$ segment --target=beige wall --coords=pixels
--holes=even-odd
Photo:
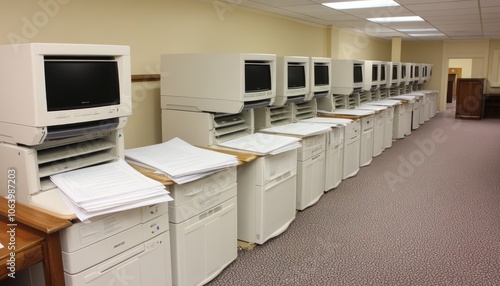
[[[14,1],[0,0],[0,36],[0,44],[7,44],[25,42],[55,42],[113,44],[129,45],[131,48],[132,74],[160,74],[159,60],[162,53],[181,52],[246,52],[269,53],[282,55],[319,56],[329,56],[330,35],[329,28],[315,25],[301,23],[284,18],[267,14],[253,12],[233,4],[221,5],[222,1],[172,0],[64,0]],[[125,147],[130,148],[161,143],[160,97],[159,82],[133,83],[133,115],[129,117],[125,132]]]
[[[441,70],[442,54],[443,45],[442,41],[402,41],[402,56],[401,62],[428,63],[433,65],[433,77],[430,81],[425,87],[431,89],[439,89],[438,80],[437,76],[438,76]]]
[[[160,74],[159,58],[162,53],[185,52],[249,52],[304,56],[321,56],[342,59],[354,59],[391,61],[392,41],[373,38],[368,26],[365,33],[354,33],[347,30],[304,23],[283,17],[256,11],[223,1],[200,0],[51,0],[17,1],[0,0],[0,44],[27,42],[56,42],[130,45],[131,49],[132,74]],[[133,83],[133,114],[129,118],[125,131],[125,147],[130,148],[161,143],[160,92],[158,81]],[[441,89],[440,83],[443,66],[443,41],[403,41],[401,47],[401,61],[434,64],[433,77],[425,87],[431,89]],[[500,41],[492,41],[489,49],[500,49]]]
[[[492,63],[488,70],[488,76],[489,80],[488,83],[490,84],[493,82],[498,81],[498,69],[496,74],[493,70],[495,68],[499,69],[497,64],[496,67],[493,63],[494,57],[494,52],[500,50],[500,40],[490,40],[490,42],[489,49],[490,47],[488,61],[490,63]],[[500,93],[500,87],[493,87],[489,85],[488,84],[487,93]],[[494,79],[496,75],[497,79]]]
[[[391,41],[370,37],[368,33],[356,33],[343,29],[331,28],[331,50],[330,57],[334,59],[347,59],[370,60],[391,61]]]
[[[451,68],[461,68],[461,77],[464,78],[472,78],[472,59],[450,59],[449,62],[448,67]]]

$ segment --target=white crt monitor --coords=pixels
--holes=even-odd
[[[370,91],[378,90],[380,82],[381,66],[381,62],[377,61],[364,61],[364,73],[363,90]]]
[[[354,60],[346,60],[332,59],[332,94],[339,95],[349,95],[356,92],[363,92],[364,80],[363,76],[364,74],[364,61]]]
[[[311,98],[321,98],[329,95],[331,91],[331,58],[317,57],[310,57],[310,69],[309,67],[310,74],[310,89],[312,94]]]
[[[161,107],[167,109],[237,114],[246,109],[272,105],[276,95],[276,55],[270,54],[238,53],[220,54],[161,54]]]
[[[419,63],[415,63],[413,66],[414,83],[415,82],[419,84],[422,84],[423,82],[423,65]]]
[[[309,58],[300,56],[278,56],[276,63],[276,98],[273,104],[275,106],[282,106],[288,103],[301,103],[310,100],[309,63]]]
[[[387,88],[391,88],[399,86],[401,78],[401,64],[398,62],[388,62],[388,67],[387,65],[388,70],[387,75],[387,82],[386,84]]]
[[[389,70],[388,66],[389,66],[387,62],[380,62],[380,66],[379,83],[379,89],[385,89],[387,86],[388,70]]]
[[[48,139],[57,139],[81,134],[94,128],[117,128],[118,117],[131,115],[131,93],[130,50],[127,46],[49,43],[30,43],[26,44],[0,46],[0,141],[31,146],[39,144]]]
[[[401,66],[400,73],[400,85],[409,85],[411,81],[412,73],[411,63],[400,63],[400,68]]]
[[[431,78],[432,74],[432,70],[433,66],[432,64],[423,64],[423,83],[424,83],[428,82]]]

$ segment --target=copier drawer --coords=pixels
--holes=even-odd
[[[167,231],[147,241],[141,243],[130,249],[76,274],[64,274],[66,286],[91,286],[114,285],[143,286],[146,285],[172,285],[171,274],[171,264],[170,251],[169,247],[170,243],[169,232]]]
[[[220,171],[204,178],[184,184],[177,184],[166,187],[174,200],[169,202],[169,212],[170,222],[179,223],[199,214],[232,197],[236,196],[237,192],[237,185],[236,176],[237,172],[236,167],[232,167]]]
[[[374,116],[372,115],[368,116],[365,116],[361,118],[361,126],[363,131],[367,130],[368,129],[373,128],[374,124]]]
[[[313,136],[307,137],[302,140],[302,147],[298,149],[298,152],[297,157],[298,161],[304,161],[325,151],[326,145],[326,133],[322,133],[324,134],[320,134]]]
[[[345,126],[345,142],[347,142],[360,136],[360,131],[361,127],[360,122],[359,120],[355,120]]]

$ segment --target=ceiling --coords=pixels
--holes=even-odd
[[[259,10],[282,15],[303,21],[353,30],[375,37],[389,39],[400,37],[404,40],[433,40],[456,39],[484,39],[500,38],[500,0],[393,0],[402,6],[396,7],[341,10],[332,9],[321,4],[328,2],[342,2],[355,0],[239,0],[237,4]],[[424,22],[413,22],[378,24],[366,20],[366,18],[388,16],[419,16],[425,20]],[[430,32],[417,32],[399,31],[399,29],[418,29],[434,28],[438,31]]]

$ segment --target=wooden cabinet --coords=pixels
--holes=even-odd
[[[485,94],[484,98],[483,107],[484,105],[483,112],[483,118],[500,118],[500,94]]]
[[[456,118],[475,119],[481,119],[482,109],[482,101],[484,90],[485,82],[485,78],[457,78],[456,103]]]

